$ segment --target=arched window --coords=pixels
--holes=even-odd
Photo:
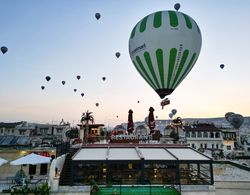
[[[203,135],[204,138],[207,138],[208,137],[208,133],[206,132],[204,132]]]
[[[196,136],[196,132],[192,131],[191,136],[191,137],[195,138]]]
[[[220,138],[220,133],[218,132],[216,132],[215,135],[216,138]]]
[[[188,130],[186,133],[186,137],[190,137],[190,132]]]
[[[214,133],[212,132],[210,132],[210,138],[214,138]]]
[[[198,133],[198,137],[202,137],[202,132],[199,131]]]

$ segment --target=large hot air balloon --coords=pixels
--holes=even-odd
[[[78,75],[76,77],[79,81],[81,77],[82,76]]]
[[[64,86],[66,82],[64,81],[62,81],[62,83]]]
[[[222,70],[224,68],[224,64],[221,64],[220,67]]]
[[[200,53],[202,39],[200,29],[194,20],[189,16],[181,12],[173,11],[160,11],[151,14],[145,17],[140,21],[136,25],[133,29],[129,41],[129,49],[130,57],[135,67],[140,74],[146,81],[157,93],[162,98],[171,94],[187,75],[193,67]]]
[[[4,55],[8,50],[8,48],[6,46],[2,46],[1,49],[1,51]]]
[[[101,16],[101,14],[100,13],[96,13],[95,16],[97,20],[99,20]]]
[[[176,109],[172,109],[172,111],[171,111],[174,116],[177,112],[177,110]]]
[[[233,114],[229,116],[228,119],[230,123],[235,129],[239,129],[241,125],[242,125],[244,121],[244,117],[242,115],[238,114]]]
[[[50,76],[46,76],[45,78],[48,82],[49,80],[50,82],[51,78]]]

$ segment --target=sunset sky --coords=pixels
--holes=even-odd
[[[223,117],[226,112],[232,111],[246,116],[250,116],[250,66],[249,62],[250,48],[250,0],[212,0],[208,1],[190,0],[171,1],[165,0],[45,0],[38,1],[30,0],[2,0],[0,8],[1,17],[0,28],[0,46],[7,46],[9,50],[6,54],[0,54],[0,122],[26,121],[44,123],[58,123],[62,118],[73,124],[77,124],[83,112],[88,110],[93,112],[96,123],[103,123],[107,125],[114,125],[126,122],[129,108],[134,111],[134,121],[144,120],[147,115],[150,106],[154,107],[156,116],[160,119],[168,119],[168,115],[171,109],[176,108],[180,117]],[[180,11],[185,13],[192,17],[200,27],[202,36],[202,47],[200,55],[193,69],[186,78],[170,96],[171,104],[162,109],[160,105],[161,99],[141,77],[130,60],[128,49],[128,42],[131,31],[138,21],[148,14],[161,10],[173,10],[173,6],[177,2],[181,4]],[[95,15],[98,11],[101,15],[100,20],[96,20]],[[120,59],[114,56],[117,51],[121,53]],[[51,82],[44,80],[47,75],[51,76]],[[225,64],[225,69],[220,69],[220,64]],[[106,76],[106,82],[102,81],[102,76]],[[81,79],[77,80],[76,75],[81,75]],[[41,85],[45,85],[45,90],[41,90]],[[65,85],[60,84],[62,80],[66,81]],[[81,97],[82,91],[86,96]],[[75,87],[78,91],[74,92]],[[99,106],[94,105],[98,102]]]

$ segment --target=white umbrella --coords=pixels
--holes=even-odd
[[[10,162],[11,165],[20,165],[29,164],[33,165],[42,164],[46,164],[50,163],[51,158],[50,157],[46,157],[32,153],[30,154],[25,156]]]
[[[0,158],[0,166],[1,166],[9,161],[6,160],[1,158]]]

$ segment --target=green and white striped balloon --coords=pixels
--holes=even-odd
[[[161,11],[150,14],[139,21],[132,31],[129,41],[129,50],[131,59],[137,70],[140,74],[154,90],[158,93],[161,98],[163,98],[167,95],[170,95],[186,76],[190,71],[194,65],[199,55],[201,48],[201,43],[202,41],[200,29],[194,20],[189,16],[181,12],[171,11]]]

